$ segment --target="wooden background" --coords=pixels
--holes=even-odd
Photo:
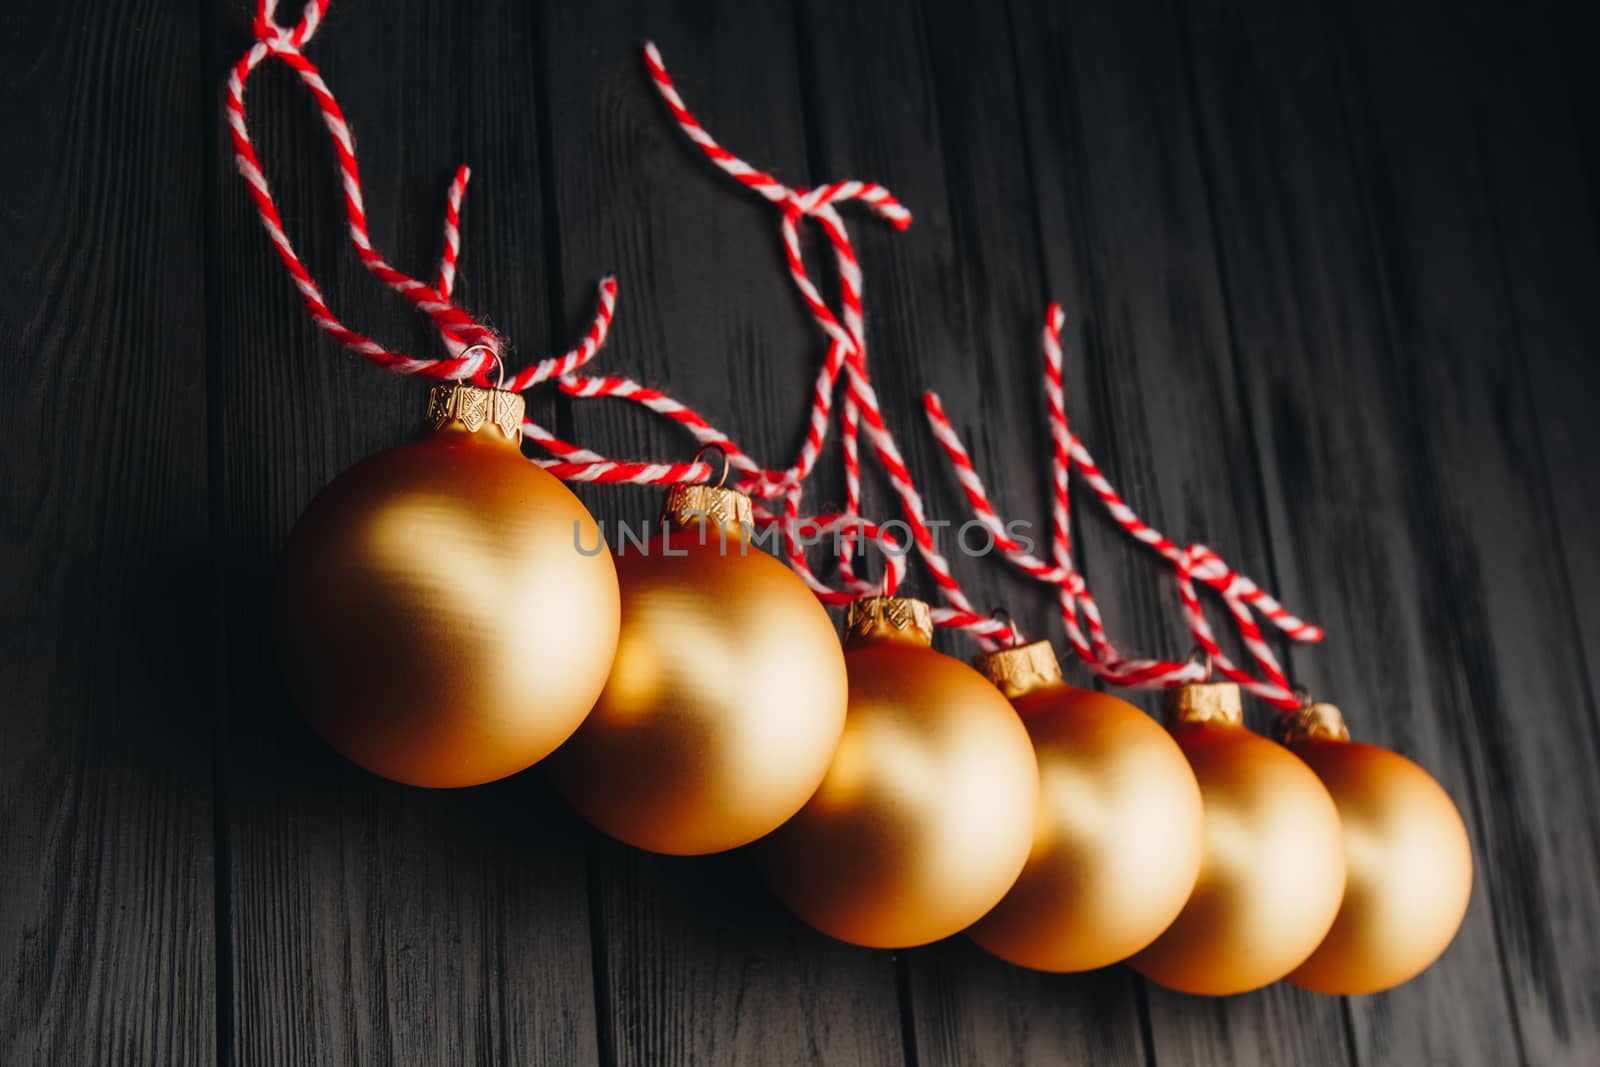
[[[1047,298],[1066,302],[1075,424],[1135,506],[1176,538],[1204,540],[1329,630],[1327,643],[1288,654],[1294,677],[1341,704],[1357,733],[1422,761],[1457,799],[1473,838],[1478,879],[1464,929],[1439,965],[1392,994],[1340,1001],[1281,986],[1220,1002],[1173,995],[1121,969],[1070,978],[1012,970],[960,940],[893,955],[831,943],[777,909],[738,856],[678,861],[635,853],[591,833],[551,798],[536,771],[486,788],[434,794],[373,779],[319,744],[288,707],[263,629],[274,556],[297,512],[339,470],[416,432],[423,391],[340,352],[309,325],[258,224],[225,149],[220,85],[249,40],[247,0],[6,3],[0,17],[0,353],[0,601],[0,1064],[704,1063],[1571,1064],[1600,1061],[1600,496],[1595,81],[1588,35],[1575,9],[1484,0],[1238,0],[972,3],[339,0],[311,50],[352,118],[377,244],[413,273],[434,261],[444,186],[458,160],[473,164],[460,297],[533,355],[565,347],[583,324],[600,274],[621,275],[619,324],[598,365],[662,383],[768,459],[795,448],[820,342],[781,269],[773,213],[707,167],[673,127],[645,81],[638,44],[656,38],[690,103],[725,144],[796,185],[850,176],[884,181],[917,213],[909,233],[857,221],[880,394],[937,514],[959,517],[958,494],[916,412],[921,387],[940,389],[1009,516],[1047,516],[1036,335]],[[365,275],[344,243],[330,152],[308,97],[274,66],[252,83],[253,125],[291,230],[341,314],[396,345],[427,349],[426,325]],[[1128,649],[1179,656],[1187,649],[1166,570],[1084,505],[1081,562]],[[538,393],[536,412],[611,453],[687,457],[687,442],[625,405],[571,403]],[[1046,596],[987,561],[957,561],[979,603],[1005,602],[1032,630],[1060,636]],[[657,494],[623,488],[585,494],[602,516],[644,518]],[[831,466],[814,499],[838,502]]]

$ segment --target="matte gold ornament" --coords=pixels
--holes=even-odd
[[[1037,754],[1041,786],[1038,823],[1028,864],[1006,897],[968,932],[979,945],[1012,963],[1047,971],[1083,971],[1116,964],[1147,946],[1174,921],[1189,898],[1201,868],[1203,831],[1201,792],[1184,754],[1166,730],[1136,707],[1111,695],[1064,684],[1054,651],[1043,641],[982,656],[977,665],[1011,701],[1028,731]]]
[[[1183,992],[1224,996],[1258,988],[1286,976],[1309,957],[1333,924],[1345,887],[1345,860],[1338,812],[1328,793],[1308,767],[1285,748],[1244,728],[1238,686],[1228,683],[1183,686],[1169,695],[1169,724],[1199,783],[1204,807],[1204,856],[1194,892],[1173,925],[1129,963],[1147,978]]]
[[[374,455],[341,474],[313,500],[292,531],[280,569],[275,609],[277,638],[290,687],[311,726],[344,756],[378,775],[418,786],[455,787],[489,782],[517,772],[546,756],[581,723],[604,684],[616,645],[619,611],[616,573],[593,518],[565,485],[527,460],[519,450],[523,403],[517,394],[448,383],[432,389],[427,413],[432,432],[419,441]]]
[[[882,597],[853,602],[848,613],[845,661],[849,679],[849,710],[838,751],[823,783],[801,812],[758,846],[758,858],[777,897],[801,919],[837,939],[871,947],[904,948],[954,935],[984,915],[1006,894],[1027,861],[1038,811],[1038,769],[1026,730],[1004,697],[971,667],[932,650],[929,607],[917,600]]]
[[[1351,742],[1338,709],[1329,704],[1312,704],[1279,720],[1279,737],[1312,768],[1332,795],[1342,821],[1348,877],[1342,905],[1328,935],[1308,959],[1287,977],[1290,982],[1327,994],[1365,994],[1387,989],[1410,979],[1434,962],[1451,942],[1464,917],[1471,892],[1472,858],[1465,826],[1449,795],[1421,767],[1396,753],[1374,745]]]
[[[847,697],[844,659],[828,613],[791,569],[750,543],[750,498],[725,488],[695,485],[674,487],[667,496],[663,536],[619,549],[617,565],[622,594],[621,636],[611,675],[591,716],[549,763],[553,782],[586,821],[632,846],[681,856],[717,852],[744,845],[772,831],[802,808],[826,773],[843,729]]]

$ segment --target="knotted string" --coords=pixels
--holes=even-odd
[[[1062,620],[1072,649],[1096,675],[1117,686],[1161,688],[1206,680],[1211,668],[1278,708],[1299,708],[1301,697],[1294,691],[1254,618],[1257,612],[1296,642],[1321,641],[1323,630],[1292,615],[1253,581],[1231,569],[1213,550],[1199,543],[1182,548],[1139,518],[1110,483],[1080,439],[1071,432],[1064,398],[1061,332],[1066,317],[1059,303],[1048,308],[1043,334],[1045,399],[1052,443],[1052,564],[1029,553],[1012,537],[990,503],[986,489],[935,393],[924,393],[924,406],[931,428],[951,462],[976,519],[988,529],[1008,559],[1028,575],[1058,588]],[[1210,663],[1123,658],[1108,640],[1097,605],[1072,560],[1070,529],[1070,470],[1076,470],[1122,529],[1169,561],[1174,567],[1179,597],[1191,635]],[[1196,591],[1196,579],[1214,590],[1228,609],[1245,646],[1261,673],[1257,677],[1234,663],[1221,650]]]
[[[854,565],[858,543],[893,544],[888,526],[862,516],[859,435],[864,426],[870,446],[899,500],[912,541],[949,606],[934,608],[935,623],[972,632],[985,647],[1022,638],[1014,625],[976,612],[939,551],[919,493],[883,415],[868,370],[862,308],[862,271],[837,204],[859,201],[900,230],[910,225],[911,213],[882,185],[848,180],[795,191],[719,146],[688,110],[652,44],[644,53],[653,82],[680,128],[717,166],[779,208],[780,232],[791,280],[829,344],[814,384],[808,431],[793,464],[783,469],[764,469],[723,432],[673,397],[623,377],[578,376],[604,343],[615,311],[616,280],[602,280],[597,315],[577,348],[518,371],[503,386],[518,392],[551,380],[567,395],[582,398],[614,397],[636,403],[683,426],[699,444],[722,449],[742,491],[781,507],[756,506],[757,524],[781,529],[785,555],[800,577],[825,603],[840,604],[874,592],[893,593],[905,577],[904,545],[888,552],[881,586],[856,576]],[[370,241],[353,139],[335,98],[302,49],[315,33],[331,0],[310,0],[294,28],[275,23],[276,0],[260,0],[254,24],[255,42],[229,73],[227,111],[237,162],[262,222],[316,324],[338,341],[386,370],[436,379],[481,378],[503,353],[503,339],[450,301],[460,252],[460,214],[470,171],[460,166],[447,191],[443,249],[432,287],[388,265]],[[1109,642],[1094,598],[1071,562],[1069,473],[1076,468],[1123,528],[1172,562],[1189,628],[1218,671],[1282,708],[1299,704],[1254,618],[1257,611],[1295,640],[1318,641],[1322,632],[1285,611],[1275,600],[1201,544],[1181,548],[1137,518],[1108,482],[1068,425],[1062,387],[1059,306],[1052,304],[1044,332],[1045,386],[1052,436],[1052,564],[1023,551],[989,503],[981,481],[934,394],[924,396],[928,418],[958,474],[973,512],[1015,566],[1057,588],[1068,641],[1096,674],[1117,685],[1164,686],[1200,680],[1207,668],[1197,663],[1122,658]],[[350,238],[366,270],[431,317],[452,356],[445,359],[416,358],[392,351],[346,326],[333,313],[288,238],[248,134],[242,95],[250,74],[269,56],[293,69],[318,103],[339,164]],[[710,478],[710,464],[614,460],[558,437],[529,419],[524,434],[556,458],[534,460],[565,480],[665,484]],[[846,498],[844,510],[824,515],[802,516],[803,483],[814,469],[830,428],[839,378],[845,383],[840,415]],[[1222,654],[1194,588],[1196,579],[1218,592],[1263,676],[1253,677]],[[842,310],[836,315],[806,271],[798,230],[805,219],[816,220],[834,253]],[[841,590],[815,576],[806,558],[806,541],[836,535]]]
[[[259,0],[253,25],[254,44],[232,68],[227,83],[226,111],[237,164],[263,225],[315,323],[342,344],[388,371],[440,380],[482,377],[504,353],[504,339],[450,301],[460,248],[459,215],[470,171],[461,166],[450,186],[437,284],[430,286],[393,267],[378,252],[370,239],[354,141],[341,109],[318,69],[301,51],[319,28],[330,0],[309,0],[297,25],[286,29],[275,21],[276,0]],[[330,137],[339,169],[350,240],[367,271],[431,317],[452,356],[444,359],[419,358],[395,352],[345,325],[332,311],[288,236],[248,132],[244,102],[244,88],[251,74],[270,56],[293,70],[315,99]],[[543,361],[515,375],[504,387],[520,390],[583,366],[603,344],[614,313],[616,282],[608,277],[601,282],[599,310],[582,343],[566,355]]]

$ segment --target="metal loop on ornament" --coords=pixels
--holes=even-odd
[[[1302,685],[1295,685],[1291,691],[1291,695],[1296,702],[1298,708],[1302,710],[1310,708],[1313,702],[1312,696],[1308,688]]]
[[[699,448],[692,458],[691,464],[699,463],[702,457],[709,451],[713,451],[721,458],[721,474],[716,484],[716,488],[723,488],[725,484],[731,466],[727,452],[719,443],[709,443]]]
[[[1015,648],[1020,647],[1023,643],[1023,636],[1014,618],[1006,608],[998,606],[991,609],[990,618],[996,621],[1002,621],[1010,636],[1010,647]]]
[[[483,343],[476,343],[469,346],[462,351],[459,358],[465,359],[473,353],[479,351],[487,352],[498,372],[495,388],[498,390],[502,389],[505,381],[506,371],[504,362],[500,354],[493,346]]]
[[[1200,646],[1195,646],[1186,658],[1186,665],[1203,665],[1204,673],[1203,682],[1210,682],[1213,677],[1213,662],[1210,653]]]

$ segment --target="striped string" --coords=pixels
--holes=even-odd
[[[330,0],[308,0],[299,23],[287,29],[275,22],[277,0],[259,0],[252,29],[256,41],[232,68],[226,83],[225,109],[238,168],[266,232],[301,296],[314,322],[337,341],[387,371],[438,380],[481,378],[504,352],[504,340],[450,301],[460,249],[459,214],[470,171],[459,167],[448,193],[443,252],[435,285],[428,285],[393,267],[378,253],[370,237],[354,141],[340,106],[315,65],[301,52],[320,26]],[[339,170],[350,240],[366,270],[430,317],[452,356],[442,359],[419,358],[395,352],[347,326],[332,311],[287,234],[247,129],[244,90],[251,74],[268,58],[276,58],[293,71],[315,99],[332,143]],[[521,389],[582,366],[603,344],[614,313],[616,284],[608,277],[600,285],[600,307],[581,345],[565,355],[536,364],[515,376],[510,384]]]
[[[651,42],[644,51],[647,69],[662,100],[684,134],[721,170],[780,209],[780,237],[792,281],[815,322],[829,340],[829,354],[815,392],[808,435],[795,466],[766,479],[748,478],[755,490],[782,484],[790,519],[799,499],[799,484],[815,459],[828,430],[831,398],[841,372],[845,380],[841,430],[846,497],[836,562],[844,589],[825,593],[827,599],[851,599],[881,591],[893,592],[903,568],[891,567],[879,587],[855,574],[856,536],[882,541],[889,534],[888,525],[868,523],[861,515],[861,461],[859,438],[863,430],[874,456],[898,498],[910,538],[949,608],[936,612],[936,623],[973,632],[981,641],[1014,636],[1008,624],[979,615],[957,581],[927,519],[924,502],[883,414],[868,369],[862,298],[862,272],[849,232],[836,206],[858,200],[899,230],[911,225],[911,213],[881,184],[851,180],[824,184],[808,190],[795,190],[729,152],[711,136],[688,108],[669,75],[657,47]],[[799,232],[802,221],[816,220],[833,252],[839,285],[840,311],[836,316],[806,269]],[[901,545],[885,557],[904,563]]]
[[[1048,308],[1043,334],[1044,389],[1052,446],[1052,562],[1047,563],[1022,549],[993,509],[983,482],[935,393],[924,393],[924,408],[932,431],[948,457],[975,518],[987,528],[1008,560],[1024,573],[1058,588],[1062,618],[1071,648],[1098,676],[1118,686],[1158,688],[1202,681],[1211,668],[1274,706],[1292,710],[1301,704],[1255,619],[1257,613],[1295,642],[1321,641],[1323,630],[1292,615],[1253,581],[1231,569],[1214,551],[1200,544],[1181,547],[1139,518],[1110,483],[1080,439],[1071,432],[1064,396],[1061,333],[1066,316],[1058,302]],[[1070,534],[1070,476],[1075,469],[1122,529],[1173,564],[1180,602],[1192,636],[1209,659],[1210,668],[1205,663],[1123,659],[1106,637],[1098,607],[1072,560]],[[1214,590],[1226,607],[1259,674],[1253,674],[1233,662],[1221,649],[1196,591],[1196,580]]]
[[[947,604],[933,610],[936,624],[971,632],[985,647],[1022,638],[1013,624],[977,613],[940,552],[920,494],[879,405],[867,364],[860,264],[838,206],[856,200],[900,230],[910,225],[911,213],[881,184],[848,180],[795,191],[718,145],[687,108],[653,44],[645,46],[645,61],[653,82],[679,127],[720,169],[780,209],[780,237],[791,280],[829,344],[814,383],[806,435],[791,466],[767,470],[691,408],[662,392],[624,377],[578,375],[605,342],[615,312],[616,280],[601,280],[597,313],[578,346],[563,355],[543,360],[514,373],[503,386],[518,392],[549,381],[574,398],[616,398],[637,404],[684,428],[698,443],[722,449],[741,489],[756,498],[755,519],[763,533],[778,533],[784,556],[815,595],[834,606],[874,592],[894,593],[906,575],[905,545],[885,552],[885,575],[876,585],[854,573],[858,547],[892,542],[891,524],[872,523],[861,515],[861,433],[899,500],[909,536]],[[387,264],[370,240],[353,139],[340,108],[316,67],[301,52],[320,24],[330,0],[309,0],[297,25],[286,28],[275,22],[276,0],[259,0],[254,25],[255,43],[229,72],[226,109],[238,167],[266,231],[315,323],[333,338],[385,370],[435,379],[482,378],[504,350],[504,340],[451,302],[461,249],[460,216],[470,170],[459,167],[447,191],[442,250],[434,285],[428,285]],[[1061,308],[1052,304],[1044,331],[1045,388],[1052,440],[1052,557],[1049,563],[1023,551],[990,505],[985,488],[935,395],[924,397],[935,436],[951,460],[973,512],[1013,565],[1057,589],[1070,646],[1101,677],[1116,685],[1165,686],[1197,680],[1207,668],[1199,664],[1122,658],[1107,638],[1098,608],[1071,560],[1069,474],[1076,469],[1125,531],[1173,563],[1182,608],[1194,637],[1218,671],[1278,706],[1295,707],[1296,699],[1256,621],[1257,613],[1297,641],[1318,641],[1321,631],[1288,613],[1271,597],[1202,544],[1181,548],[1138,518],[1111,486],[1068,425],[1062,382]],[[286,233],[248,133],[243,100],[247,78],[270,56],[293,70],[318,103],[338,161],[350,239],[367,271],[431,317],[451,357],[431,360],[393,352],[347,326],[334,315]],[[564,440],[528,419],[524,435],[550,455],[534,461],[564,480],[658,485],[710,479],[710,464],[617,460]],[[846,498],[843,510],[827,515],[803,515],[803,488],[826,442],[841,380],[840,422]],[[1223,655],[1198,598],[1196,580],[1218,593],[1262,674],[1257,679]],[[835,314],[806,270],[799,230],[804,220],[816,221],[834,255],[841,310]],[[836,565],[842,589],[830,586],[813,572],[805,555],[810,544],[829,537],[837,539]]]
[[[482,379],[506,349],[503,339],[451,302],[461,251],[460,217],[471,170],[459,166],[447,190],[442,250],[433,286],[390,266],[370,238],[354,140],[341,108],[317,67],[302,52],[321,24],[330,0],[309,0],[297,25],[285,27],[276,22],[276,0],[258,0],[253,27],[254,43],[229,72],[225,108],[238,168],[264,227],[314,322],[334,339],[384,370],[433,379]],[[248,131],[243,92],[250,76],[269,57],[292,69],[318,105],[337,160],[350,239],[367,271],[431,317],[450,355],[442,359],[416,357],[393,351],[346,325],[333,312],[288,235]],[[809,586],[829,604],[849,599],[813,575],[804,558],[808,540],[841,534],[882,543],[885,529],[851,514],[802,517],[799,512],[801,485],[814,466],[826,436],[835,385],[850,360],[852,338],[860,337],[859,270],[851,267],[845,317],[856,333],[837,328],[815,387],[809,431],[795,464],[786,470],[768,472],[695,412],[663,393],[621,377],[590,378],[577,375],[604,344],[615,313],[616,280],[601,280],[597,313],[581,342],[567,354],[540,361],[513,374],[500,387],[518,392],[552,380],[568,395],[581,398],[617,397],[639,403],[685,427],[700,443],[720,446],[745,487],[781,501],[781,509],[757,508],[763,531],[781,525],[785,553]],[[708,480],[712,473],[709,464],[616,460],[563,440],[531,419],[524,419],[524,435],[551,455],[534,461],[564,480],[658,484]],[[803,200],[785,191],[796,215],[826,217],[834,244],[848,250],[848,239],[832,204],[859,199],[903,226],[910,217],[881,187],[846,181],[807,192]],[[903,579],[904,560],[889,558],[884,584],[890,590]],[[792,259],[799,260],[798,236],[790,233]],[[812,286],[809,296],[821,307],[821,298]]]

